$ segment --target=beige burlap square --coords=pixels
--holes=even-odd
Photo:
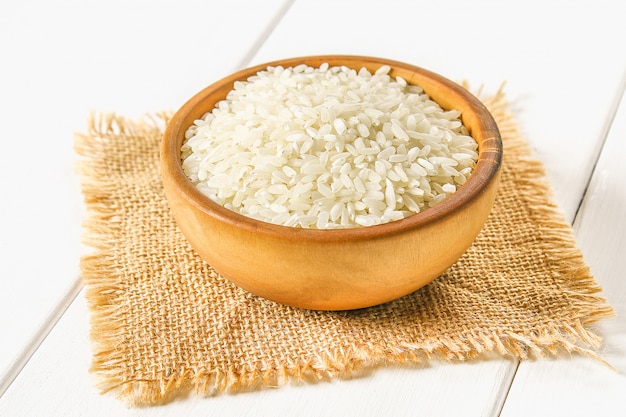
[[[578,250],[571,229],[552,200],[541,163],[535,160],[510,113],[503,92],[484,100],[500,127],[505,149],[501,186],[493,212],[474,245],[447,272],[426,287],[393,302],[357,311],[326,312],[295,309],[255,297],[224,280],[192,250],[172,219],[162,188],[158,160],[159,144],[167,114],[131,121],[117,115],[93,115],[86,133],[77,135],[76,143],[87,211],[86,243],[94,247],[94,253],[84,257],[81,264],[91,316],[94,351],[93,368],[104,391],[113,390],[132,404],[159,404],[189,390],[202,394],[271,387],[289,380],[315,380],[349,375],[359,368],[397,362],[416,362],[434,358],[458,361],[472,359],[489,352],[511,357],[524,358],[578,351],[595,357],[601,340],[588,328],[590,323],[612,315],[613,310],[598,293],[600,289]]]

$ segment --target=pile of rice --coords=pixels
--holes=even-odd
[[[188,129],[182,149],[182,167],[189,179],[209,198],[229,209],[255,219],[286,226],[322,229],[375,225],[401,219],[439,203],[465,183],[477,161],[477,144],[464,127],[456,110],[445,111],[418,87],[410,85],[401,77],[391,78],[389,66],[382,66],[373,74],[364,68],[358,71],[342,66],[332,67],[325,63],[318,68],[303,65],[287,68],[271,66],[245,81],[236,83],[225,99]]]

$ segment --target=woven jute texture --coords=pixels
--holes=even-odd
[[[97,375],[103,391],[112,391],[131,404],[158,404],[188,392],[209,395],[225,391],[260,389],[291,381],[309,381],[348,376],[361,369],[393,363],[420,362],[431,358],[460,361],[494,354],[519,358],[533,358],[573,351],[599,358],[600,339],[588,325],[614,312],[600,295],[600,289],[578,250],[571,229],[552,200],[542,165],[534,158],[510,113],[504,93],[483,100],[499,124],[505,148],[501,185],[492,214],[472,247],[442,276],[416,292],[384,305],[353,311],[325,312],[296,309],[255,297],[223,279],[195,253],[176,226],[164,197],[159,170],[159,144],[168,115],[155,115],[134,121],[112,114],[92,115],[87,131],[75,138],[87,211],[85,241],[95,249],[80,261],[90,308],[94,354],[92,371]]]

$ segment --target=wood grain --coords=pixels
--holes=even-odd
[[[168,124],[161,147],[161,171],[167,198],[180,229],[197,252],[223,276],[252,293],[282,303],[303,308],[333,310],[362,308],[393,300],[416,290],[436,278],[454,263],[472,243],[480,231],[491,209],[497,191],[502,155],[502,142],[494,120],[482,103],[462,87],[433,72],[404,63],[381,58],[326,55],[294,58],[261,64],[235,73],[207,87],[184,104]],[[222,207],[205,196],[188,180],[181,168],[180,151],[187,129],[194,121],[209,111],[232,90],[235,81],[244,80],[269,66],[291,67],[302,64],[318,67],[325,62],[331,66],[344,65],[357,70],[364,67],[374,73],[381,65],[390,65],[390,76],[399,76],[420,87],[444,108],[460,110],[464,123],[480,147],[478,162],[467,182],[456,192],[437,205],[407,218],[377,226],[327,230],[315,230],[280,226],[249,218]],[[382,258],[371,254],[386,254]]]

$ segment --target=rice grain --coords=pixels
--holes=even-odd
[[[190,180],[208,197],[227,208],[258,220],[295,227],[324,229],[369,226],[399,220],[438,204],[464,184],[475,166],[478,155],[477,144],[463,125],[458,110],[444,110],[417,86],[407,84],[406,79],[391,77],[389,66],[381,66],[373,74],[364,68],[357,71],[346,67],[323,64],[317,69],[302,64],[292,68],[270,67],[245,81],[237,81],[226,97],[187,130],[181,152],[183,170]]]

